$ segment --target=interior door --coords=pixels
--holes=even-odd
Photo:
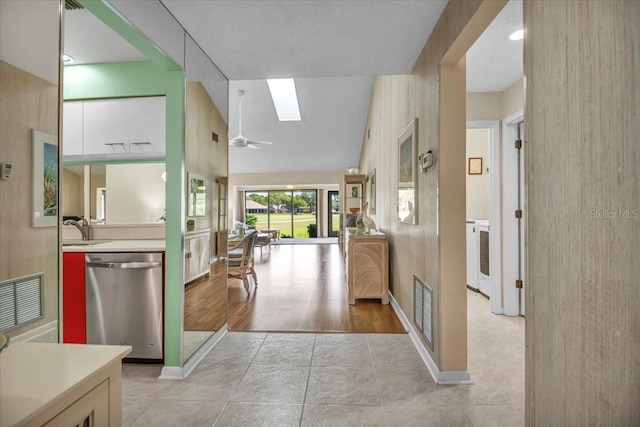
[[[328,215],[328,237],[338,237],[340,226],[340,218],[339,205],[340,207],[339,192],[337,191],[328,191],[328,205],[329,209],[327,209]]]

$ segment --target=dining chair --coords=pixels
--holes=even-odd
[[[256,239],[258,233],[254,231],[246,235],[242,242],[242,245],[236,249],[229,251],[227,259],[227,268],[228,278],[238,278],[242,280],[247,294],[250,295],[250,286],[248,277],[248,273],[252,275],[256,287],[258,286],[257,277],[254,268],[254,250]]]

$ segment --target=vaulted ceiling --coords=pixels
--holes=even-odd
[[[394,1],[240,1],[162,0],[163,4],[190,34],[230,81],[228,111],[229,137],[238,133],[237,88],[247,91],[243,101],[243,134],[249,138],[272,141],[274,145],[261,147],[257,150],[230,148],[230,173],[336,170],[358,165],[374,75],[409,73],[447,2],[442,0]],[[522,76],[522,48],[505,39],[506,32],[522,26],[522,6],[520,1],[512,0],[468,54],[468,91],[501,91]],[[85,50],[89,62],[108,62],[117,58],[120,50],[123,60],[136,60],[135,52],[117,42],[101,40],[109,35],[88,16],[87,21],[67,19],[66,52]],[[295,77],[302,118],[301,122],[278,122],[265,78]],[[83,46],[83,42],[98,43],[99,49]]]

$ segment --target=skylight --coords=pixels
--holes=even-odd
[[[276,111],[280,121],[300,121],[301,119],[296,90],[293,78],[288,78],[286,79],[267,79],[267,81]]]

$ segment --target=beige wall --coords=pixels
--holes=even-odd
[[[58,227],[42,227],[36,228],[32,226],[32,200],[33,188],[32,165],[32,129],[58,135],[58,87],[36,76],[0,60],[0,130],[1,134],[0,159],[13,165],[10,180],[0,181],[0,211],[0,280],[12,279],[40,272],[44,272],[44,319],[7,332],[9,336],[15,336],[41,325],[58,319]]]
[[[466,218],[489,218],[489,201],[490,191],[489,174],[486,170],[489,168],[490,138],[490,129],[484,128],[475,128],[466,130],[466,152],[467,166],[469,157],[482,158],[483,166],[482,175],[474,175],[466,174]]]
[[[84,212],[83,202],[84,186],[84,181],[83,177],[65,168],[62,168],[61,190],[61,194],[65,194],[65,197],[61,198],[61,211],[62,215],[66,215],[83,216]]]
[[[328,206],[327,199],[329,190],[339,190],[345,173],[344,169],[335,171],[299,172],[257,173],[230,174],[229,184],[230,192],[230,220],[243,220],[243,215],[239,207],[238,192],[250,188],[261,188],[286,189],[286,185],[295,185],[294,189],[318,189],[318,237],[326,237],[328,228],[327,210]]]
[[[640,119],[640,1],[588,2],[562,1],[524,1],[524,13],[526,33],[524,57],[526,81],[525,132],[528,261],[526,287],[526,338],[527,420],[530,426],[640,426],[640,219],[635,215],[640,214]]]
[[[201,82],[187,82],[185,124],[186,131],[185,150],[185,165],[186,171],[205,177],[207,187],[206,194],[207,199],[206,216],[190,217],[186,219],[194,219],[196,229],[207,228],[211,229],[212,254],[215,254],[215,233],[218,229],[218,187],[215,181],[222,176],[227,176],[228,172],[227,164],[228,138],[227,125]],[[212,140],[212,132],[218,133],[218,143]]]
[[[381,230],[389,234],[392,270],[391,281],[392,293],[407,317],[412,319],[413,307],[413,275],[420,277],[434,289],[434,352],[425,346],[441,370],[451,371],[466,370],[466,310],[465,263],[465,119],[465,75],[464,62],[458,63],[468,48],[500,10],[505,2],[455,1],[448,4],[409,76],[380,76],[375,79],[367,127],[371,129],[371,138],[363,147],[360,169],[365,174],[375,168],[377,172],[378,210],[372,217]],[[397,138],[414,117],[418,118],[418,154],[434,148],[437,160],[435,168],[426,174],[418,174],[418,226],[401,223],[396,219],[397,191]],[[439,63],[448,63],[442,69],[438,84]]]
[[[121,224],[154,222],[165,213],[165,183],[161,178],[162,173],[165,172],[165,163],[149,163],[147,164],[114,164],[106,165],[106,216],[108,224]],[[96,189],[92,189],[92,196],[96,194]]]
[[[468,92],[466,95],[466,112],[468,121],[501,120],[523,109],[524,105],[524,80],[520,79],[514,83],[502,92]]]

